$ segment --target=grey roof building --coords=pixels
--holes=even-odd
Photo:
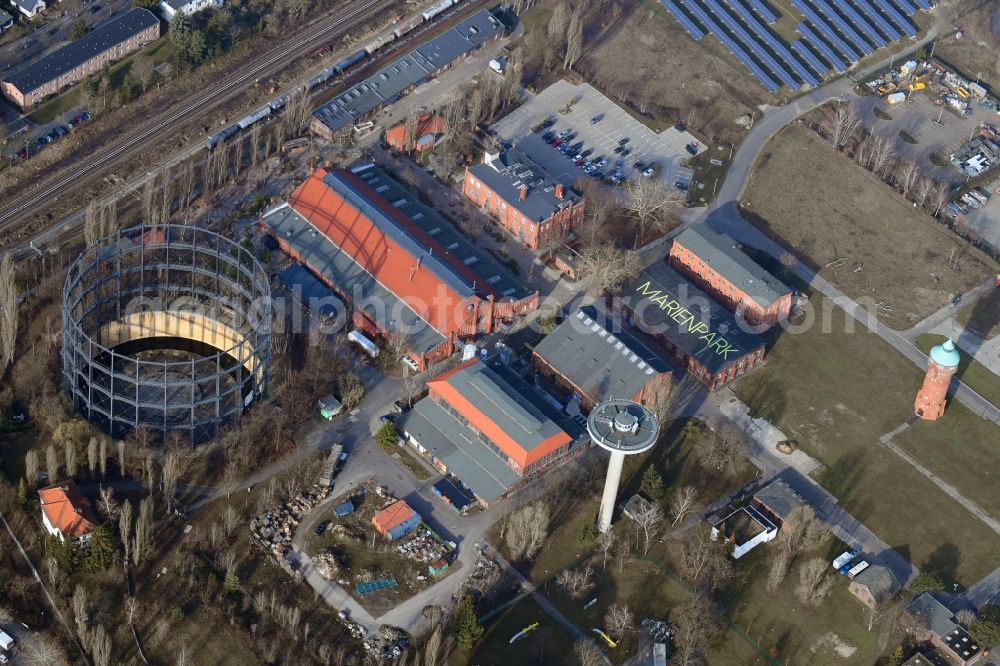
[[[33,17],[38,13],[46,9],[46,3],[42,0],[10,0],[10,4],[18,9],[23,14],[28,17]]]
[[[502,33],[503,25],[497,18],[484,9],[432,40],[398,58],[358,84],[338,95],[312,113],[314,118],[322,127],[324,135],[330,136],[384,105],[393,102],[413,87],[430,78],[464,55],[473,51]]]
[[[508,367],[494,359],[486,361],[470,361],[428,382],[429,396],[421,400],[396,422],[419,451],[437,461],[458,478],[482,501],[491,502],[504,495],[525,478],[583,445],[588,439],[583,427],[550,402]],[[552,443],[559,447],[550,451]]]
[[[25,96],[48,83],[56,80],[118,45],[124,43],[154,26],[159,26],[159,20],[149,9],[135,8],[116,17],[97,27],[82,37],[4,78],[4,83],[12,84]]]
[[[785,520],[795,509],[808,505],[807,501],[796,492],[782,479],[776,479],[756,492],[753,497],[754,503],[761,505],[781,520]]]
[[[621,321],[613,317],[602,308],[588,306],[577,312],[575,316],[568,317],[536,345],[533,354],[536,367],[542,366],[555,372],[566,383],[594,403],[611,398],[635,399],[652,381],[671,370],[670,366],[654,349],[639,340],[637,335],[626,331]]]
[[[881,603],[893,597],[901,588],[901,584],[891,570],[879,564],[872,564],[858,574],[850,583],[850,589],[857,594],[856,588],[863,588],[867,592],[866,596],[870,595],[870,599],[866,599],[865,602]]]
[[[748,295],[761,306],[766,308],[779,299],[791,293],[787,286],[754,261],[740,249],[731,237],[718,233],[705,224],[688,227],[674,239],[674,243],[678,243],[696,255],[714,270]]]
[[[262,222],[291,247],[315,274],[324,276],[351,297],[354,308],[362,310],[381,325],[390,328],[388,317],[392,317],[393,330],[405,331],[410,348],[416,352],[428,351],[437,347],[445,341],[445,336],[436,331],[411,308],[384,287],[369,273],[286,203],[282,203],[265,211]]]
[[[957,625],[954,614],[930,593],[923,593],[914,599],[906,608],[906,612],[931,632],[942,637],[949,635]]]
[[[688,280],[664,261],[659,261],[644,270],[634,279],[622,287],[620,303],[630,310],[637,327],[646,334],[665,338],[688,358],[693,360],[712,374],[718,374],[758,351],[763,352],[764,342],[760,336],[743,329],[732,312],[718,304],[716,300]]]
[[[489,153],[484,154],[484,162],[468,168],[469,173],[502,198],[506,203],[520,212],[524,217],[537,223],[548,219],[561,210],[577,205],[582,200],[571,188],[572,182],[567,179],[557,179],[525,153],[516,147],[499,154]],[[556,186],[561,186],[558,194]]]

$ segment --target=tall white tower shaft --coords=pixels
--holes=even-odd
[[[624,461],[626,455],[620,451],[612,451],[610,457],[601,505],[598,527],[601,533],[605,533],[610,529]]]

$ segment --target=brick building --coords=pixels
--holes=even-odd
[[[952,377],[957,372],[961,357],[950,337],[943,343],[932,348],[929,354],[928,366],[922,386],[916,397],[914,409],[916,415],[925,420],[936,420],[943,415],[946,407],[948,391]]]
[[[159,6],[166,21],[171,21],[176,14],[189,15],[208,9],[220,9],[224,4],[223,0],[160,0]]]
[[[0,81],[0,89],[4,96],[24,110],[32,108],[44,98],[57,93],[63,88],[101,70],[104,64],[118,60],[157,40],[160,35],[160,23],[158,18],[147,9],[134,8],[94,29],[82,37],[33,63],[14,72]]]
[[[556,179],[521,151],[514,148],[499,154],[486,152],[483,164],[467,167],[462,189],[464,195],[527,247],[536,250],[550,243],[561,241],[570,231],[584,223],[584,199],[570,189],[571,183]]]
[[[742,317],[746,322],[762,331],[788,318],[792,304],[792,293],[790,289],[744,253],[731,237],[716,232],[703,223],[686,229],[674,239],[668,257],[669,264],[698,286],[708,292],[727,308]]]
[[[565,320],[537,344],[533,352],[531,362],[538,372],[578,402],[582,412],[589,413],[595,404],[613,398],[630,399],[645,405],[651,405],[670,388],[671,372],[669,364],[650,346],[643,343],[636,334],[625,331],[620,320],[614,319],[602,308],[586,307]]]
[[[376,338],[399,334],[405,338],[408,357],[420,370],[454,352],[457,341],[492,333],[538,306],[538,292],[526,289],[506,268],[501,266],[485,251],[475,247],[436,212],[418,201],[418,196],[373,165],[367,164],[350,169],[317,170],[294,192],[287,203],[271,207],[260,216],[261,230],[269,234],[281,249],[304,266],[353,308],[352,323],[368,335]]]
[[[413,447],[443,473],[452,474],[485,505],[518,490],[526,482],[560,465],[585,448],[584,444],[589,440],[583,427],[541,397],[535,389],[507,366],[493,358],[486,361],[471,359],[427,382],[428,396],[417,402],[413,409],[400,417],[397,424]]]
[[[979,662],[983,656],[982,648],[958,622],[953,612],[929,593],[923,593],[911,601],[906,607],[902,617],[902,624],[912,632],[918,641],[926,641],[946,656],[951,663],[965,666]]]
[[[409,152],[414,151],[420,153],[432,149],[436,138],[445,133],[447,126],[446,120],[442,116],[431,113],[425,113],[417,117],[411,128],[407,123],[399,123],[386,131],[385,141],[392,149],[401,152]]]
[[[614,298],[613,311],[619,312],[625,321],[653,339],[666,350],[670,360],[713,390],[744,374],[764,360],[764,339],[743,329],[733,314],[716,303],[714,299],[689,281],[663,260],[650,266],[622,288],[621,295]]]

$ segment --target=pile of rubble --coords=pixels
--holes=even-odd
[[[308,512],[327,496],[329,489],[315,485],[301,492],[281,506],[267,511],[250,521],[250,540],[270,556],[275,563],[290,571],[290,566],[285,557],[291,552],[294,532],[304,514]]]
[[[421,563],[433,562],[442,559],[449,550],[439,542],[431,531],[426,529],[418,529],[414,537],[396,547],[397,552],[404,556]]]
[[[340,569],[338,562],[332,553],[326,552],[317,555],[312,558],[313,565],[317,572],[326,580],[336,580]]]
[[[381,653],[381,658],[386,661],[399,657],[405,649],[409,646],[410,642],[406,632],[399,628],[388,625],[380,625],[379,630],[379,635],[368,638],[364,641],[364,648],[370,653]]]
[[[345,610],[338,611],[337,616],[340,621],[354,638],[359,639],[364,638],[368,633],[366,628],[359,623],[352,621],[349,616],[349,611]]]
[[[495,587],[501,576],[501,567],[492,559],[480,551],[469,575],[463,583],[462,589],[459,597],[468,594],[477,599],[488,597]]]

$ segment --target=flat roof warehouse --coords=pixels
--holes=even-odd
[[[483,44],[501,33],[504,28],[500,21],[485,9],[474,14],[443,34],[398,58],[362,82],[340,94],[314,112],[313,116],[333,133],[355,122],[366,114],[399,97],[403,92],[427,79],[465,54],[475,50]]]
[[[679,348],[713,373],[719,372],[749,353],[764,347],[763,339],[756,334],[743,330],[732,313],[716,303],[713,298],[693,284],[664,262],[658,262],[644,271],[636,278],[624,286],[620,297],[622,304],[634,313],[637,327],[647,333],[664,335]]]

